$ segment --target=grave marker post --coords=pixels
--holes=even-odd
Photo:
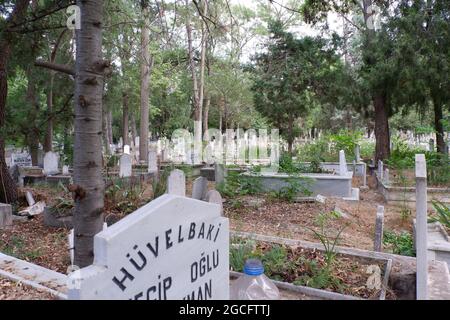
[[[6,204],[0,203],[0,229],[12,226],[13,222],[12,215],[12,206],[8,204]]]
[[[384,206],[378,206],[377,208],[376,219],[375,230],[374,247],[374,251],[379,252],[383,251],[382,250],[383,237],[384,227]]]
[[[416,154],[415,158],[416,192],[416,245],[417,269],[416,276],[417,298],[419,300],[424,300],[428,299],[428,280],[427,233],[427,177],[426,160],[424,154]]]
[[[346,159],[344,150],[341,150],[339,153],[339,174],[340,176],[344,176],[348,174],[348,171]]]

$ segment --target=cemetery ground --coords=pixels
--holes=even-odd
[[[323,203],[315,201],[298,202],[278,199],[266,194],[224,197],[224,215],[230,219],[230,231],[240,232],[307,241],[318,243],[319,239],[313,230],[319,229],[318,217],[322,214],[333,213],[333,217],[324,227],[323,231],[326,236],[335,237],[337,230],[343,229],[337,245],[373,251],[373,241],[375,226],[375,213],[378,205],[383,203],[383,197],[376,190],[373,177],[369,177],[368,184],[370,188],[361,192],[360,201],[350,201],[328,198]],[[66,274],[70,263],[70,256],[67,240],[69,232],[68,228],[45,227],[42,214],[29,219],[25,218],[17,219],[11,228],[3,230],[0,240],[0,252],[25,260],[61,273]],[[107,183],[105,220],[110,226],[154,198],[152,182],[148,180],[133,184]],[[385,241],[383,251],[406,255],[413,255],[412,240],[412,216],[403,214],[401,206],[386,205],[385,210]],[[365,273],[366,263],[340,258],[337,264],[336,279],[350,285],[341,290],[334,288],[337,292],[358,296],[364,298],[372,298],[377,293],[361,289],[369,276]],[[60,184],[51,186],[40,184],[21,189],[21,206],[26,207],[25,192],[31,191],[36,201],[45,201],[48,207],[71,207],[71,193]],[[23,289],[4,281],[0,285],[0,292],[8,292],[13,295]],[[313,251],[307,251],[306,256],[323,264],[325,260],[325,256]],[[30,289],[30,293],[25,293],[24,297],[47,299],[52,297]],[[194,177],[187,177],[187,195],[191,194]],[[396,298],[394,294],[388,290],[386,299]],[[216,187],[214,182],[208,182],[208,189],[212,190]],[[268,245],[260,242],[258,246],[267,251]],[[293,282],[292,275],[286,274],[284,279]],[[289,250],[288,256],[293,256],[289,248],[281,246],[281,250]],[[354,177],[354,185],[360,182]],[[11,297],[8,293],[3,298]],[[274,264],[286,262],[281,260]],[[391,238],[386,237],[387,233]]]

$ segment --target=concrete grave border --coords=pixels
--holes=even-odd
[[[378,301],[379,300],[385,300],[386,293],[386,289],[388,285],[393,262],[392,259],[383,254],[373,253],[358,249],[354,250],[348,250],[350,248],[336,247],[336,252],[342,255],[356,257],[366,260],[378,260],[385,263],[385,270],[382,282],[382,287]],[[307,249],[316,249],[322,251],[324,250],[323,245],[306,241],[300,240],[289,239],[271,236],[268,236],[243,232],[230,231],[230,239],[237,237],[259,241],[269,242],[276,244],[291,245],[300,246]],[[336,300],[366,300],[358,297],[322,290],[304,286],[300,286],[289,283],[277,281],[273,282],[281,288],[299,293],[301,293],[323,299]],[[241,273],[233,272],[232,274],[239,276]]]

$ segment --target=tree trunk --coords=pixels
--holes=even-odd
[[[123,109],[123,114],[122,131],[123,143],[123,147],[126,145],[130,145],[129,136],[129,99],[127,91],[122,93]]]
[[[71,189],[74,195],[75,203],[74,226],[75,241],[74,245],[75,257],[75,265],[82,267],[92,264],[94,255],[93,250],[93,243],[94,237],[103,227],[104,191],[104,183],[102,173],[102,101],[104,69],[109,65],[102,58],[102,35],[103,13],[103,0],[77,0],[77,4],[81,10],[81,29],[76,31],[76,42],[77,46],[76,61],[75,108],[74,168],[74,185]]]
[[[291,117],[289,117],[288,122],[288,140],[287,138],[288,146],[288,152],[290,156],[293,156],[293,139],[294,141],[293,132],[293,125],[294,119]]]
[[[4,29],[0,34],[0,130],[3,130],[5,124],[6,114],[6,103],[8,91],[8,79],[7,66],[11,53],[11,47],[14,41],[15,34]],[[17,187],[12,178],[7,167],[5,157],[5,142],[4,135],[0,133],[0,202],[5,203],[14,203],[17,199]],[[6,26],[19,22],[25,17],[29,2],[28,0],[17,0],[13,10],[6,22]]]
[[[445,151],[446,146],[445,145],[444,128],[442,122],[441,122],[443,118],[443,112],[442,103],[438,100],[440,99],[433,99],[435,124],[436,138],[437,151],[440,153],[444,154],[446,150]]]
[[[386,91],[384,89],[380,90],[373,89],[373,103],[375,111],[375,134],[376,142],[375,161],[389,159],[390,151],[390,144],[389,119]],[[377,58],[372,54],[372,47],[377,44],[374,42],[375,36],[373,11],[373,0],[363,0],[363,14],[366,27],[366,32],[367,38],[364,44],[364,50],[367,55],[365,63],[369,66],[374,66],[377,62]]]
[[[47,92],[47,105],[48,119],[45,137],[44,142],[44,152],[48,152],[53,151],[53,114],[52,116],[53,108],[53,93],[54,79],[55,75],[54,71],[50,71],[50,77]],[[64,29],[61,33],[57,40],[53,49],[50,55],[50,63],[55,63],[57,51],[62,41],[64,35],[67,29]]]
[[[150,13],[148,1],[141,0],[141,6],[144,18],[144,23],[141,35],[141,93],[140,124],[140,134],[139,157],[140,161],[146,163],[148,162],[149,132],[149,101],[150,93],[149,91],[150,83],[151,57],[149,48],[150,36]]]
[[[111,153],[109,135],[108,128],[108,111],[104,102],[102,108],[103,109],[102,118],[102,123],[103,141],[105,150],[107,155],[110,155]]]
[[[53,151],[53,118],[52,114],[53,110],[53,92],[54,76],[54,72],[50,70],[50,78],[47,91],[47,106],[48,118],[46,132],[44,140],[44,152],[48,152]]]
[[[107,114],[107,123],[109,139],[109,141],[112,145],[114,143],[113,136],[112,121],[113,123],[112,116],[112,111],[109,111]]]
[[[39,128],[36,127],[36,121],[38,116],[39,110],[39,105],[37,100],[36,91],[36,82],[33,76],[32,66],[30,66],[27,71],[27,80],[28,82],[27,87],[26,100],[28,104],[29,111],[27,115],[28,129],[26,138],[30,153],[32,161],[32,166],[38,166],[39,137]]]
[[[390,133],[388,119],[388,111],[386,97],[385,95],[376,95],[373,99],[374,106],[375,110],[375,132],[376,142],[375,163],[378,163],[378,160],[384,160],[389,158],[390,154]]]
[[[210,106],[210,102],[211,100],[209,95],[207,93],[206,96],[204,103],[203,118],[203,128],[204,134],[207,134],[208,130],[209,112]],[[207,136],[205,137],[209,139],[209,137]]]
[[[200,124],[194,127],[194,141],[198,141],[199,137],[201,141],[201,111],[200,113],[201,107],[200,96],[198,87],[194,54],[192,35],[192,29],[189,12],[190,8],[189,7],[190,1],[186,0],[186,7],[187,11],[186,22],[186,29],[187,39],[188,53],[189,67],[191,72],[191,76],[193,89],[193,97],[192,95],[194,114],[194,121],[200,121]]]
[[[205,91],[205,75],[206,57],[207,45],[208,35],[204,20],[202,18],[202,30],[201,55],[200,76],[199,99],[198,97],[199,103],[198,110],[196,110],[196,116],[195,121],[202,121],[203,107],[204,103]],[[203,1],[204,7],[203,12],[203,16],[207,16],[208,8],[208,2],[205,0]],[[204,133],[204,130],[200,131]]]
[[[135,113],[132,111],[130,114],[130,118],[131,134],[133,141],[134,144],[136,140],[136,137],[138,137],[137,131],[136,120]]]

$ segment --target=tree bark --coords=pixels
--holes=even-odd
[[[36,94],[36,82],[33,76],[33,72],[32,67],[28,67],[27,74],[27,80],[28,82],[27,87],[26,100],[28,104],[29,110],[27,116],[28,128],[26,138],[30,153],[32,161],[32,166],[38,166],[39,137],[39,128],[37,128],[36,123],[39,111],[39,106]]]
[[[376,142],[375,161],[389,159],[390,151],[389,113],[387,101],[386,90],[384,89],[373,89],[373,94],[372,99],[375,111],[375,132]],[[368,57],[365,62],[368,66],[372,66],[377,63],[376,58],[371,54],[372,48],[374,45],[375,31],[373,28],[373,10],[371,10],[373,6],[373,0],[363,0],[363,14],[366,27],[366,32],[367,38],[364,44],[364,50]]]
[[[123,147],[126,145],[130,145],[129,136],[129,99],[127,91],[122,93],[123,112],[122,131],[123,143]]]
[[[47,111],[49,115],[47,125],[46,132],[44,140],[44,152],[48,152],[53,151],[53,118],[52,114],[53,110],[53,90],[54,78],[54,74],[55,73],[51,72],[50,77],[47,94]]]
[[[288,144],[288,152],[290,156],[293,156],[293,139],[294,141],[293,132],[293,128],[294,118],[290,116],[289,115],[288,124],[288,136],[287,140]]]
[[[204,103],[203,118],[203,127],[204,135],[206,135],[208,130],[209,113],[210,105],[211,100],[209,95],[207,93],[206,96]],[[207,139],[210,139],[208,138],[210,137],[206,136]]]
[[[102,119],[102,123],[103,141],[105,150],[107,155],[110,155],[111,153],[109,136],[108,127],[108,111],[104,102],[102,107],[103,109]]]
[[[144,22],[141,34],[141,97],[140,120],[140,131],[139,154],[139,160],[144,163],[148,163],[149,130],[149,102],[150,94],[149,90],[150,86],[150,81],[151,57],[149,48],[150,36],[150,14],[149,3],[145,0],[141,0],[141,6],[144,18]]]
[[[187,15],[186,20],[186,31],[187,37],[188,55],[189,67],[191,72],[191,76],[193,89],[193,96],[192,96],[194,112],[194,121],[201,121],[200,104],[199,95],[200,97],[198,86],[194,56],[193,42],[192,37],[192,29],[189,11],[189,5],[190,1],[186,0]],[[198,137],[198,131],[196,135]],[[201,133],[201,127],[200,130]]]
[[[444,154],[446,150],[445,149],[445,139],[444,134],[445,134],[443,125],[441,121],[442,121],[443,117],[443,109],[441,101],[438,99],[434,98],[433,100],[434,112],[434,118],[436,135],[436,139],[437,151],[440,153]]]
[[[4,129],[6,116],[6,103],[8,91],[8,74],[7,67],[9,58],[10,58],[12,45],[15,40],[15,34],[4,29],[0,34],[0,131]],[[0,135],[0,202],[5,203],[14,203],[17,199],[17,187],[12,178],[7,167],[5,157],[5,142],[4,135],[2,132]],[[29,4],[29,0],[17,0],[13,10],[6,22],[6,26],[17,23],[25,18]]]
[[[198,109],[195,114],[196,115],[195,120],[198,121],[202,121],[203,108],[204,104],[205,90],[205,75],[206,57],[207,47],[208,33],[205,24],[204,20],[202,18],[201,29],[202,33],[201,52],[200,78],[199,95],[198,99],[199,104]],[[208,1],[204,0],[203,16],[206,16],[208,11]]]
[[[47,92],[47,110],[49,115],[47,125],[46,133],[44,141],[44,152],[48,152],[53,151],[53,114],[52,116],[53,108],[53,89],[55,73],[52,71],[50,71],[50,77]],[[62,41],[64,35],[67,29],[64,29],[61,33],[56,42],[54,46],[50,55],[50,63],[55,63],[57,51]]]
[[[132,143],[135,143],[136,139],[137,136],[138,138],[136,122],[136,117],[134,111],[131,111],[130,114],[130,118],[131,134],[133,141]]]
[[[76,42],[77,46],[76,59],[75,112],[74,165],[74,184],[71,189],[74,195],[75,203],[74,226],[75,241],[74,245],[75,257],[75,265],[82,267],[92,264],[94,255],[93,250],[93,243],[94,237],[103,227],[104,191],[104,183],[102,175],[102,108],[103,78],[105,69],[109,64],[102,59],[102,35],[103,13],[103,0],[77,0],[77,4],[81,10],[81,29],[76,31]]]
[[[387,103],[385,95],[377,94],[373,99],[374,106],[375,110],[375,130],[376,144],[375,159],[375,163],[378,163],[378,160],[384,160],[389,158],[390,154],[390,133],[388,120]]]
[[[113,123],[112,116],[112,111],[110,110],[107,114],[107,123],[108,129],[109,141],[112,145],[114,143],[113,136],[112,121]]]

